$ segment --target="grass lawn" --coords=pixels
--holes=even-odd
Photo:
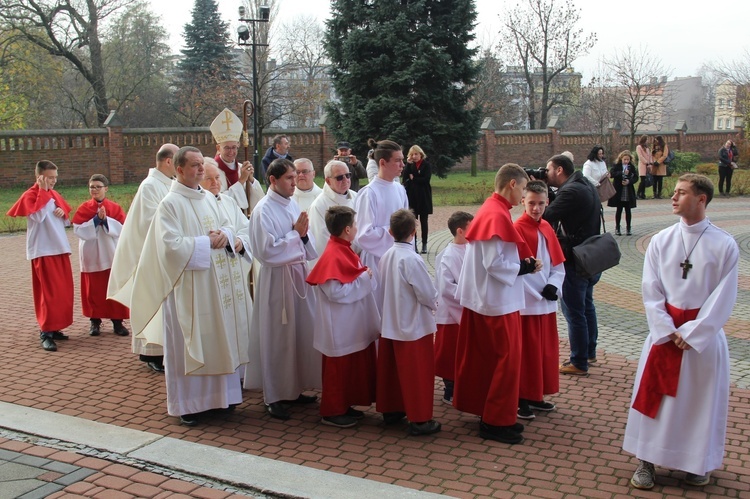
[[[431,182],[433,193],[433,202],[435,206],[463,206],[480,204],[493,193],[495,171],[480,171],[475,178],[467,172],[456,172],[443,179],[433,175]],[[0,189],[0,232],[13,232],[26,230],[26,218],[12,218],[4,215],[26,189],[20,188]],[[111,185],[107,196],[127,210],[138,188],[138,184]],[[70,186],[58,185],[57,189],[74,209],[89,198],[87,186]],[[735,170],[733,178],[732,193],[742,195],[750,194],[750,170]],[[678,175],[664,179],[663,195],[670,195],[674,188]],[[708,174],[716,187],[718,184],[718,174]],[[318,185],[323,186],[323,176],[317,176],[315,180]],[[646,193],[652,192],[649,187]],[[365,180],[362,185],[367,185]]]

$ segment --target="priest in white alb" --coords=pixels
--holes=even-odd
[[[315,174],[315,170],[312,161],[306,158],[300,158],[293,161],[297,175],[297,179],[294,193],[292,197],[297,203],[301,211],[307,211],[316,198],[322,193],[322,189],[314,182]]]
[[[216,144],[216,152],[215,160],[221,173],[221,191],[235,200],[241,209],[251,211],[264,194],[261,184],[254,177],[254,168],[250,161],[239,162],[237,158],[240,146],[240,140],[243,136],[243,125],[239,118],[226,107],[214,120],[211,124],[210,129]]]
[[[354,244],[362,250],[360,256],[364,265],[373,270],[374,275],[379,276],[379,261],[386,251],[393,246],[394,241],[389,232],[390,216],[399,209],[408,209],[408,200],[403,185],[393,181],[400,176],[404,167],[402,147],[389,139],[377,142],[371,139],[368,144],[374,151],[373,155],[378,164],[378,176],[358,192],[355,202],[356,217],[358,232]],[[375,290],[378,305],[382,311],[384,295],[382,285]]]
[[[188,146],[180,149],[174,159],[177,177],[168,194],[159,205],[146,239],[133,284],[131,324],[134,333],[151,343],[164,343],[168,414],[180,417],[182,424],[192,427],[200,422],[201,413],[214,409],[230,410],[243,401],[238,367],[248,362],[247,326],[248,293],[241,275],[240,264],[242,242],[237,238],[231,222],[218,206],[214,197],[199,186],[204,177],[203,156],[199,149]],[[163,324],[152,324],[162,319],[156,312],[163,308]]]
[[[131,297],[133,280],[147,234],[158,205],[168,193],[173,181],[174,173],[173,157],[179,148],[173,144],[168,143],[161,146],[156,155],[156,167],[149,170],[148,176],[142,181],[128,211],[128,215],[123,227],[115,252],[108,283],[107,298],[119,302],[132,309]],[[163,350],[160,344],[149,344],[133,335],[132,340],[132,351],[155,372],[164,373]]]
[[[713,194],[713,185],[706,176],[686,173],[679,178],[672,199],[673,213],[681,217],[679,222],[655,235],[648,246],[643,269],[642,292],[649,332],[643,347],[633,390],[632,407],[629,411],[623,446],[624,450],[641,460],[630,483],[638,489],[651,489],[655,483],[655,465],[686,472],[685,484],[704,487],[710,480],[710,472],[721,467],[723,461],[728,409],[730,375],[728,346],[723,327],[730,317],[737,297],[739,248],[733,237],[710,222],[705,213]]]
[[[310,221],[310,230],[314,238],[317,252],[321,256],[330,238],[325,219],[327,210],[333,206],[345,206],[352,209],[357,193],[350,189],[351,181],[351,174],[346,164],[336,159],[328,162],[324,168],[325,183],[321,194],[313,201],[308,210],[308,214]],[[317,260],[310,263],[310,267],[313,268]],[[356,251],[356,247],[352,248]]]
[[[250,217],[250,244],[253,255],[261,264],[256,289],[251,328],[260,334],[262,381],[265,403],[270,416],[283,420],[290,419],[289,405],[315,402],[318,397],[302,394],[303,389],[320,388],[322,356],[313,348],[313,338],[316,306],[314,292],[306,281],[308,271],[307,262],[318,257],[313,238],[309,232],[309,221],[307,213],[301,211],[292,197],[296,184],[297,174],[291,161],[277,158],[269,166],[266,173],[269,186],[267,194],[256,206]]]

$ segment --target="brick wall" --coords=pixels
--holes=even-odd
[[[41,159],[51,160],[60,167],[60,181],[62,185],[84,184],[93,173],[104,173],[114,184],[140,182],[155,163],[155,154],[163,143],[173,143],[179,146],[191,145],[197,147],[207,156],[215,156],[215,147],[209,128],[139,129],[126,129],[111,127],[106,129],[74,130],[20,131],[0,132],[0,187],[31,185],[34,177],[34,165]],[[628,137],[613,130],[604,139],[591,133],[563,132],[556,129],[528,131],[501,131],[485,128],[479,132],[477,159],[478,169],[495,170],[504,163],[513,162],[528,167],[543,167],[549,157],[567,149],[575,155],[575,164],[581,166],[594,144],[603,143],[610,163],[621,150],[628,148]],[[336,139],[325,127],[309,129],[271,130],[264,135],[260,155],[264,154],[276,133],[283,133],[289,136],[291,144],[290,152],[295,158],[306,157],[312,160],[319,174],[327,161],[336,153]],[[717,152],[727,139],[740,140],[742,133],[689,133],[678,131],[670,133],[661,133],[669,145],[679,151],[699,153],[704,161],[717,161]],[[471,158],[464,158],[454,169],[469,170]],[[240,150],[239,158],[244,158],[244,151]],[[252,148],[248,150],[252,159]]]

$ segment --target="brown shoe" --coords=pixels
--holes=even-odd
[[[559,373],[562,374],[580,376],[588,376],[588,372],[580,369],[574,366],[571,362],[566,362],[561,364],[559,368]]]

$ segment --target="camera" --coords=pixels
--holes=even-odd
[[[532,176],[538,180],[547,181],[547,172],[545,167],[535,168],[524,168],[525,173],[531,177]]]
[[[342,155],[340,156],[338,155],[334,157],[334,161],[335,160],[341,161],[348,164],[350,161],[350,156],[348,155]]]

